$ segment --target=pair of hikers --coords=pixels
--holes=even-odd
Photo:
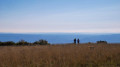
[[[74,40],[74,44],[76,44],[76,40],[79,45],[80,40],[75,38]]]

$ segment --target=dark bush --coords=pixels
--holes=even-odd
[[[2,43],[0,40],[0,45],[1,47]]]
[[[2,42],[0,40],[0,46],[19,46],[30,45],[28,46],[37,45],[49,45],[49,43],[45,40],[41,40],[33,42],[35,43],[30,43],[23,40],[20,41],[16,43],[12,41]]]
[[[14,45],[16,44],[12,41],[7,41],[9,42],[0,42],[0,46],[9,46]]]
[[[44,45],[48,45],[48,42],[45,40],[40,40],[35,42],[32,44]]]
[[[22,40],[18,42],[17,41],[16,45],[29,45],[29,43],[23,40]]]
[[[107,44],[107,41],[97,41],[97,44]]]

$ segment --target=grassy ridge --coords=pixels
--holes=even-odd
[[[88,44],[84,44],[76,45],[72,44],[70,45],[49,45],[31,46],[1,46],[0,49],[0,67],[120,67],[120,44],[107,44],[101,45],[103,44],[96,45]]]

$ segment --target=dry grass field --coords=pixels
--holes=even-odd
[[[103,44],[105,45],[99,44],[81,44],[77,45],[71,44],[67,44],[69,45],[48,45],[42,46],[44,45],[38,46],[0,46],[0,67],[120,67],[120,44]]]

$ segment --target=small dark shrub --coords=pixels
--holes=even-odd
[[[3,46],[11,46],[16,44],[12,41],[7,41],[9,42],[0,42],[0,45]]]
[[[17,43],[15,44],[18,45],[29,45],[29,43],[23,40],[22,40]]]
[[[0,40],[0,46],[2,46],[2,42]]]
[[[40,40],[35,42],[34,43],[34,44],[43,45],[48,45],[48,42],[45,40]]]
[[[107,44],[107,41],[97,41],[97,44]]]

